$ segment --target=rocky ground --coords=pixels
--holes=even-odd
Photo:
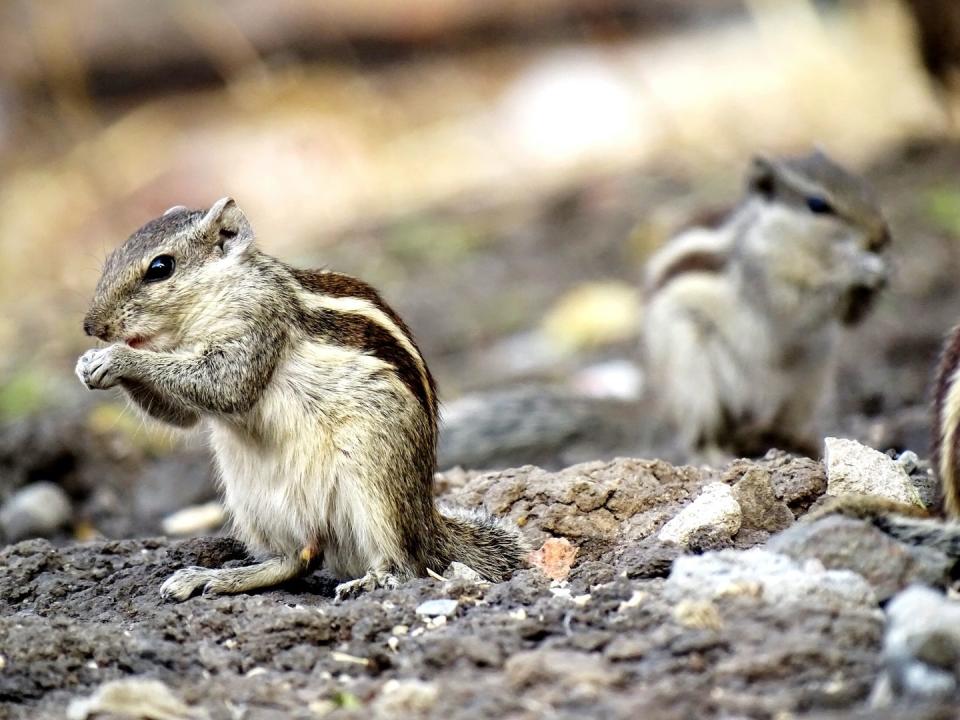
[[[581,717],[620,718],[952,717],[959,699],[960,641],[957,607],[938,594],[902,590],[914,582],[944,589],[950,582],[954,559],[929,548],[905,546],[866,522],[831,515],[812,523],[796,521],[850,466],[836,457],[824,463],[772,453],[761,461],[738,461],[719,471],[629,459],[581,464],[553,474],[533,467],[490,473],[450,473],[440,478],[445,501],[508,516],[553,559],[519,572],[508,582],[488,586],[466,578],[418,580],[336,605],[332,599],[333,580],[321,572],[273,591],[234,597],[195,598],[181,604],[162,603],[157,587],[176,567],[244,562],[244,548],[224,537],[175,542],[161,538],[54,545],[45,540],[23,541],[0,552],[0,717],[25,718],[108,716],[166,718],[460,717],[473,718]],[[872,461],[904,489],[924,471],[877,454]],[[843,449],[847,460],[866,449]],[[571,566],[567,542],[577,550]]]
[[[613,457],[669,457],[664,448],[643,447],[635,431],[648,419],[638,402],[574,398],[562,382],[547,390],[526,383],[568,377],[589,363],[635,357],[636,339],[519,370],[503,358],[536,355],[524,331],[564,288],[598,276],[635,284],[639,263],[623,239],[657,198],[681,198],[692,186],[622,176],[574,191],[521,218],[523,232],[496,224],[475,254],[439,271],[415,257],[391,285],[360,265],[359,256],[374,255],[371,237],[394,233],[390,227],[362,231],[331,250],[330,265],[382,283],[418,332],[449,400],[459,390],[497,388],[528,417],[545,420],[480,436],[477,405],[450,417],[440,445],[444,471],[436,483],[442,500],[511,517],[537,546],[547,543],[538,563],[559,579],[576,547],[568,578],[553,580],[537,565],[496,586],[461,578],[419,580],[337,605],[332,601],[333,579],[321,573],[274,591],[229,598],[195,598],[177,606],[159,601],[158,584],[179,566],[245,562],[244,549],[225,537],[164,540],[162,519],[174,511],[215,498],[208,456],[199,445],[174,442],[113,406],[65,394],[52,408],[0,424],[0,597],[0,718],[123,716],[162,718],[381,717],[934,718],[956,717],[960,644],[957,603],[941,592],[906,589],[913,584],[946,590],[956,579],[955,558],[938,550],[904,544],[868,522],[838,516],[798,523],[827,491],[879,492],[906,502],[931,502],[932,483],[923,463],[906,454],[898,461],[856,445],[834,445],[823,462],[774,453],[761,460],[738,460],[713,469]],[[875,315],[845,341],[836,396],[824,425],[832,434],[858,439],[881,451],[927,453],[926,389],[941,337],[958,316],[958,192],[954,180],[960,145],[924,141],[897,149],[868,169],[894,226],[895,276]],[[477,214],[439,208],[424,227],[470,228]],[[456,465],[515,468],[485,473],[455,469]],[[468,274],[489,268],[482,287]],[[526,306],[509,290],[523,285]],[[579,239],[590,230],[589,254]]]

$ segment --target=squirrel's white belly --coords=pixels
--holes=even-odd
[[[373,539],[385,535],[376,529],[384,517],[374,498],[364,492],[363,469],[372,459],[355,456],[368,424],[362,411],[354,406],[364,390],[357,372],[376,358],[306,342],[300,352],[279,367],[259,403],[240,423],[212,420],[212,442],[220,469],[225,503],[232,516],[237,534],[254,552],[293,556],[309,545],[322,552],[325,565],[339,577],[356,577],[382,563],[384,546]]]

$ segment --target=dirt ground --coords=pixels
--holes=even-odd
[[[549,710],[555,717],[689,717],[772,716],[778,712],[849,706],[865,696],[878,669],[877,650],[883,623],[875,598],[854,600],[840,595],[774,605],[761,592],[706,601],[665,578],[678,549],[656,541],[651,532],[714,475],[654,462],[624,460],[579,466],[554,476],[532,468],[471,477],[447,499],[472,505],[479,497],[490,511],[524,519],[528,538],[567,537],[581,549],[569,582],[553,583],[536,569],[522,571],[508,582],[492,586],[463,581],[422,580],[337,605],[331,600],[333,581],[321,573],[277,591],[166,604],[157,595],[158,584],[175,568],[190,564],[217,565],[243,560],[243,547],[228,539],[110,541],[54,547],[44,540],[28,541],[3,549],[0,579],[2,656],[0,708],[14,718],[61,717],[66,704],[111,679],[143,675],[166,682],[184,702],[214,718],[355,717],[539,717]],[[799,509],[823,489],[822,471],[817,463],[782,458],[767,463],[778,494]],[[453,615],[440,621],[416,614],[418,604],[437,597],[457,600]],[[734,539],[705,541],[705,545],[751,547],[769,536],[761,528],[744,526]],[[732,483],[748,468],[744,463],[725,477]]]

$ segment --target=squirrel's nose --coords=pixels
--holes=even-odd
[[[83,328],[86,335],[103,339],[107,333],[107,329],[105,325],[94,321],[89,318],[85,318],[83,325]]]

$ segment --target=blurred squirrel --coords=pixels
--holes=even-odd
[[[953,0],[902,0],[905,6],[914,19],[916,32],[916,39],[920,57],[925,69],[940,91],[946,96],[960,89],[960,4]]]
[[[319,558],[339,578],[355,578],[338,586],[337,598],[445,569],[453,561],[463,562],[491,581],[501,581],[522,564],[527,549],[518,531],[479,513],[437,511],[433,498],[438,406],[434,381],[408,327],[368,284],[346,275],[325,271],[295,269],[257,249],[251,224],[231,198],[223,198],[206,211],[175,207],[138,230],[108,258],[84,323],[86,333],[113,344],[83,353],[75,370],[88,388],[120,387],[148,414],[170,424],[188,428],[203,420],[209,427],[226,504],[236,533],[263,561],[251,566],[219,569],[193,567],[179,570],[161,586],[162,595],[182,601],[194,593],[237,593],[274,585],[302,574]]]
[[[754,158],[748,174],[746,197],[716,229],[696,228],[682,233],[656,253],[647,264],[645,290],[647,301],[642,338],[650,389],[660,417],[670,425],[680,446],[708,454],[722,450],[755,455],[773,446],[813,456],[820,454],[814,419],[833,378],[837,343],[842,327],[854,325],[864,318],[887,279],[887,265],[881,254],[891,239],[887,223],[865,181],[836,164],[820,150],[799,158]]]

